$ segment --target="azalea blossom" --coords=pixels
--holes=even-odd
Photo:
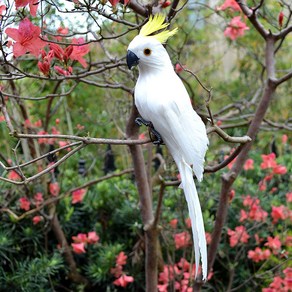
[[[229,240],[231,248],[232,247],[233,247],[240,243],[247,243],[249,238],[250,237],[246,231],[246,228],[243,226],[237,226],[234,231],[230,229],[228,229],[228,232],[227,232],[230,237]]]
[[[253,250],[248,251],[248,258],[254,261],[255,262],[257,262],[268,259],[271,255],[271,253],[269,249],[263,250],[261,248],[257,247]]]
[[[72,240],[76,243],[87,243],[88,240],[87,236],[88,235],[84,233],[80,233],[76,236],[72,236]]]
[[[286,199],[287,203],[291,203],[292,201],[292,192],[290,192],[286,194]]]
[[[177,228],[178,219],[177,218],[173,218],[175,219],[172,219],[169,223],[172,228],[175,229]]]
[[[59,182],[53,182],[55,183],[50,183],[49,186],[49,190],[51,195],[54,196],[58,196],[60,191],[60,187],[58,183]]]
[[[192,224],[191,226],[191,219],[188,217],[189,218],[185,219],[185,223],[187,227],[187,228],[191,228]]]
[[[95,231],[90,231],[92,232],[88,232],[88,235],[87,240],[88,244],[94,244],[98,242],[100,238],[99,237],[96,233]]]
[[[73,247],[73,252],[77,254],[79,254],[86,253],[85,246],[86,245],[82,242],[80,243],[71,243],[72,249]]]
[[[110,273],[116,277],[117,278],[118,278],[122,275],[123,271],[123,267],[119,265],[113,268],[111,268]]]
[[[185,231],[184,232],[178,233],[174,235],[175,245],[176,249],[184,248],[190,245],[191,243],[191,237],[189,233],[190,232]]]
[[[8,179],[15,181],[17,181],[21,180],[21,177],[20,176],[16,171],[12,170],[13,171],[9,171],[8,175]]]
[[[87,189],[79,189],[77,190],[72,192],[72,204],[75,204],[83,201],[84,196],[86,195]]]
[[[247,172],[247,170],[251,170],[254,169],[254,160],[252,159],[247,159],[243,167],[245,171],[246,170]]]
[[[22,56],[28,52],[37,57],[40,53],[41,50],[47,43],[40,39],[40,35],[41,31],[40,27],[33,25],[28,18],[26,18],[20,22],[18,29],[14,28],[7,28],[5,31],[6,34],[14,40],[17,41],[13,45],[13,53],[15,57]]]
[[[275,153],[271,153],[267,155],[261,155],[263,161],[260,166],[262,168],[260,169],[275,168],[273,167],[277,166],[276,157]]]
[[[39,1],[37,0],[15,0],[15,5],[16,9],[21,8],[19,7],[24,7],[28,5],[29,5],[30,11],[30,13],[32,16],[36,16],[36,14],[38,7]]]
[[[123,287],[124,288],[130,283],[134,281],[134,278],[132,276],[128,276],[124,274],[122,276],[117,279],[113,282],[114,285]]]
[[[281,165],[278,165],[273,168],[273,172],[274,174],[278,174],[283,175],[287,173],[287,168],[285,166]]]
[[[243,36],[245,32],[245,30],[249,30],[249,28],[245,23],[241,21],[241,17],[239,16],[235,16],[230,22],[224,32],[224,35],[232,40],[234,40],[241,36]]]
[[[277,223],[280,220],[284,220],[288,218],[288,211],[286,206],[282,205],[280,206],[272,206],[272,210],[271,215],[273,219],[273,223]]]
[[[39,192],[35,194],[34,197],[35,204],[37,207],[42,203],[44,199],[43,200],[43,196],[41,192]]]
[[[241,9],[237,2],[234,0],[225,0],[225,2],[220,6],[215,9],[219,11],[222,10],[227,10],[225,9],[230,8],[235,11],[241,11]]]
[[[285,134],[283,134],[282,137],[282,143],[285,144],[286,144],[288,140],[288,136]]]
[[[127,259],[127,255],[124,255],[126,254],[122,251],[117,255],[116,260],[116,265],[120,265],[122,266],[126,264]]]
[[[34,225],[38,224],[42,219],[42,216],[34,216],[32,220]]]
[[[28,211],[30,208],[30,202],[27,197],[21,197],[19,200],[20,205],[20,209],[22,209],[26,211]]]
[[[84,44],[84,37],[83,39],[82,37],[77,39],[75,38],[72,39],[73,49],[72,53],[70,55],[70,59],[72,60],[76,60],[85,68],[87,67],[87,63],[85,59],[83,58],[84,56],[85,55],[89,53],[89,46],[88,44]],[[82,45],[83,44],[85,45]]]
[[[274,238],[270,236],[267,238],[268,242],[264,244],[266,245],[265,246],[269,247],[273,252],[274,255],[279,254],[279,253],[281,249],[281,242],[279,238],[279,236],[275,236]]]
[[[6,10],[7,9],[5,5],[0,5],[0,19],[1,17],[4,13]]]

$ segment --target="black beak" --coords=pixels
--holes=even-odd
[[[139,61],[139,59],[135,53],[134,53],[130,50],[127,51],[127,55],[126,59],[128,68],[130,69],[134,66],[138,65]]]

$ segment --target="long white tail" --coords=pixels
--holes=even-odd
[[[200,203],[197,192],[195,184],[193,178],[193,173],[191,167],[183,160],[177,163],[177,164],[181,177],[182,182],[180,187],[182,187],[184,191],[188,206],[190,218],[191,218],[193,236],[195,255],[196,272],[196,276],[197,276],[200,259],[201,254],[203,280],[206,280],[207,276],[207,251],[205,233],[204,225]]]

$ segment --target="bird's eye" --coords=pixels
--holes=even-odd
[[[149,48],[145,48],[147,49],[144,49],[144,54],[145,56],[149,56],[151,54],[151,50]]]

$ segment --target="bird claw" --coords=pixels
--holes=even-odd
[[[153,125],[152,122],[144,120],[143,118],[139,117],[135,119],[135,123],[139,126],[140,126],[144,125],[148,127],[149,133],[149,135],[153,144],[156,145],[164,144],[163,140],[160,134],[157,130],[155,130]]]

